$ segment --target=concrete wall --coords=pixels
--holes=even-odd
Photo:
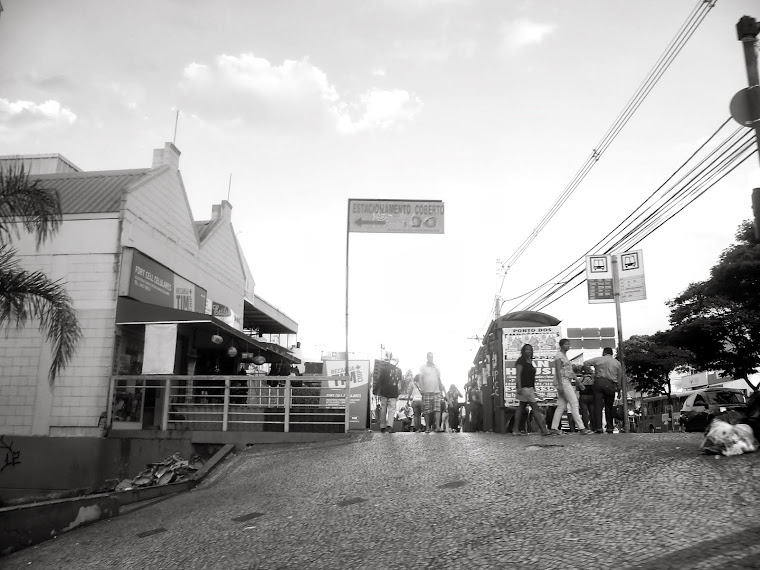
[[[28,234],[15,242],[20,265],[27,271],[41,271],[52,280],[61,280],[71,298],[84,335],[73,358],[51,388],[48,378],[49,367],[52,360],[51,347],[44,339],[37,322],[28,322],[22,329],[8,328],[0,338],[0,433],[26,435],[99,435],[98,421],[105,408],[112,359],[118,261],[118,219],[112,215],[104,218],[82,217],[65,217],[58,235],[36,251],[34,241]]]
[[[58,438],[54,437],[12,436],[5,435],[0,442],[0,461],[11,461],[0,473],[0,502],[5,503],[23,497],[46,496],[76,489],[101,490],[108,479],[116,479],[120,477],[122,456],[122,441],[103,438],[78,437]]]
[[[150,432],[137,432],[131,435],[122,433],[118,437],[98,438],[86,437],[0,436],[0,463],[10,462],[0,473],[0,507],[27,498],[61,497],[74,490],[100,491],[105,488],[109,480],[115,482],[134,477],[146,468],[149,463],[157,462],[174,453],[178,453],[187,460],[197,453],[206,458],[218,447],[201,442],[197,445],[192,444],[190,432],[164,433],[161,438]]]

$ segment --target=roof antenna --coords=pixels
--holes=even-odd
[[[232,173],[230,173],[229,177],[228,190],[227,200],[229,203],[231,188]]]
[[[176,112],[175,120],[174,135],[173,139],[172,144],[176,144],[176,139],[178,122],[179,114],[179,109],[177,109]]]

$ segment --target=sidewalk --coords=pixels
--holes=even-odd
[[[221,465],[195,489],[113,519],[73,531],[33,548],[2,558],[0,566],[11,568],[199,568],[396,568],[536,568],[610,568],[757,568],[760,560],[760,453],[729,458],[699,455],[700,434],[624,434],[545,437],[474,433],[367,433],[346,442],[244,452]]]

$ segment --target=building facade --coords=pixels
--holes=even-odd
[[[196,366],[224,368],[217,373],[235,373],[242,355],[256,347],[272,362],[282,359],[295,361],[286,351],[264,346],[251,338],[252,332],[297,334],[297,323],[254,295],[254,280],[231,223],[232,206],[225,201],[213,206],[210,220],[194,221],[179,169],[180,151],[170,142],[153,152],[151,168],[128,170],[83,172],[59,155],[0,157],[0,168],[23,161],[28,172],[48,172],[32,175],[43,187],[58,190],[64,215],[59,232],[37,249],[31,235],[24,235],[12,244],[24,269],[40,271],[64,284],[76,311],[84,335],[73,358],[51,388],[47,377],[52,355],[43,333],[33,322],[20,329],[8,328],[0,339],[0,433],[21,435],[94,436],[103,432],[113,374],[140,374],[145,358],[173,359],[164,373],[192,374]],[[158,352],[145,338],[154,338],[159,325],[169,325],[174,332],[173,342],[164,335],[164,345]],[[211,335],[224,337],[218,346],[209,341]]]

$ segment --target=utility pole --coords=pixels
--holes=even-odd
[[[746,99],[749,113],[749,120],[747,126],[754,128],[758,149],[758,157],[760,161],[760,79],[758,73],[757,44],[757,37],[760,32],[760,24],[753,18],[749,16],[743,16],[736,25],[738,41],[742,41],[748,82],[748,86]],[[752,204],[753,210],[755,239],[760,242],[760,188],[754,188],[752,194]]]

